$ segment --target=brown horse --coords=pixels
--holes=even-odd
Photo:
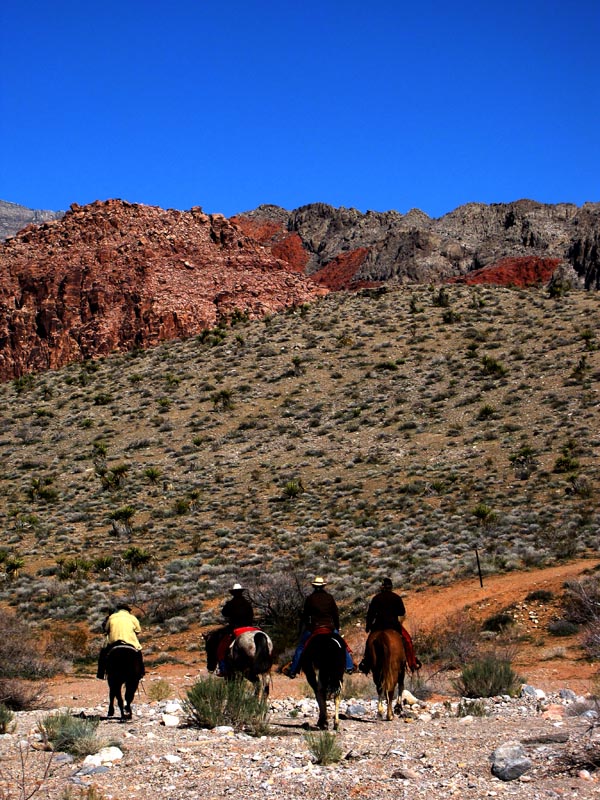
[[[378,693],[378,715],[383,718],[383,701],[385,697],[387,705],[386,719],[389,721],[393,719],[394,710],[402,714],[401,698],[403,689],[406,666],[406,659],[402,636],[398,631],[391,629],[372,632],[367,641],[374,682]],[[395,710],[393,706],[396,687],[398,687],[398,695]]]

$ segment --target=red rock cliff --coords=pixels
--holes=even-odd
[[[221,215],[206,215],[198,208],[182,212],[110,200],[81,207],[74,205],[63,219],[39,226],[30,226],[0,246],[0,379],[5,380],[30,372],[59,367],[70,362],[102,354],[153,345],[162,340],[190,336],[229,317],[236,309],[256,318],[312,299],[327,291],[291,268]]]

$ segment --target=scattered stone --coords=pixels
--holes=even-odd
[[[559,690],[559,696],[560,698],[568,701],[572,701],[576,700],[577,696],[573,690],[567,688]]]
[[[167,727],[178,727],[181,719],[177,716],[170,714],[164,713],[161,717],[161,724]]]
[[[346,713],[352,716],[361,716],[365,715],[366,711],[365,707],[360,704],[351,704],[353,705],[348,705],[346,709]]]
[[[419,704],[419,700],[409,691],[405,688],[402,693],[402,703],[411,706]]]
[[[391,777],[394,778],[404,780],[415,780],[419,778],[419,774],[413,770],[404,766],[397,769],[393,772]]]
[[[555,704],[548,704],[544,709],[542,713],[542,718],[550,720],[562,720],[565,715],[565,707],[561,705]]]
[[[516,742],[509,742],[502,745],[493,752],[490,759],[492,763],[491,772],[502,781],[510,781],[518,778],[532,768],[532,762],[525,754],[525,752],[521,744]]]
[[[564,731],[553,733],[542,733],[538,735],[522,739],[522,744],[530,745],[531,744],[543,744],[566,743],[570,737],[568,732]]]

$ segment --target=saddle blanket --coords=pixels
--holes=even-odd
[[[233,632],[236,638],[244,633],[251,632],[260,631],[260,628],[255,626],[244,626],[246,627],[235,628]]]

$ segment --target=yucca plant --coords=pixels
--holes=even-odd
[[[257,698],[249,684],[242,679],[230,680],[211,677],[196,682],[188,692],[183,704],[190,723],[203,728],[212,728],[223,725],[229,725],[238,730],[243,730],[254,735],[264,734],[268,730],[267,721],[269,708],[267,701]]]
[[[326,765],[339,762],[342,757],[342,749],[336,735],[328,731],[321,731],[317,733],[307,733],[304,737],[310,752],[317,764]]]

